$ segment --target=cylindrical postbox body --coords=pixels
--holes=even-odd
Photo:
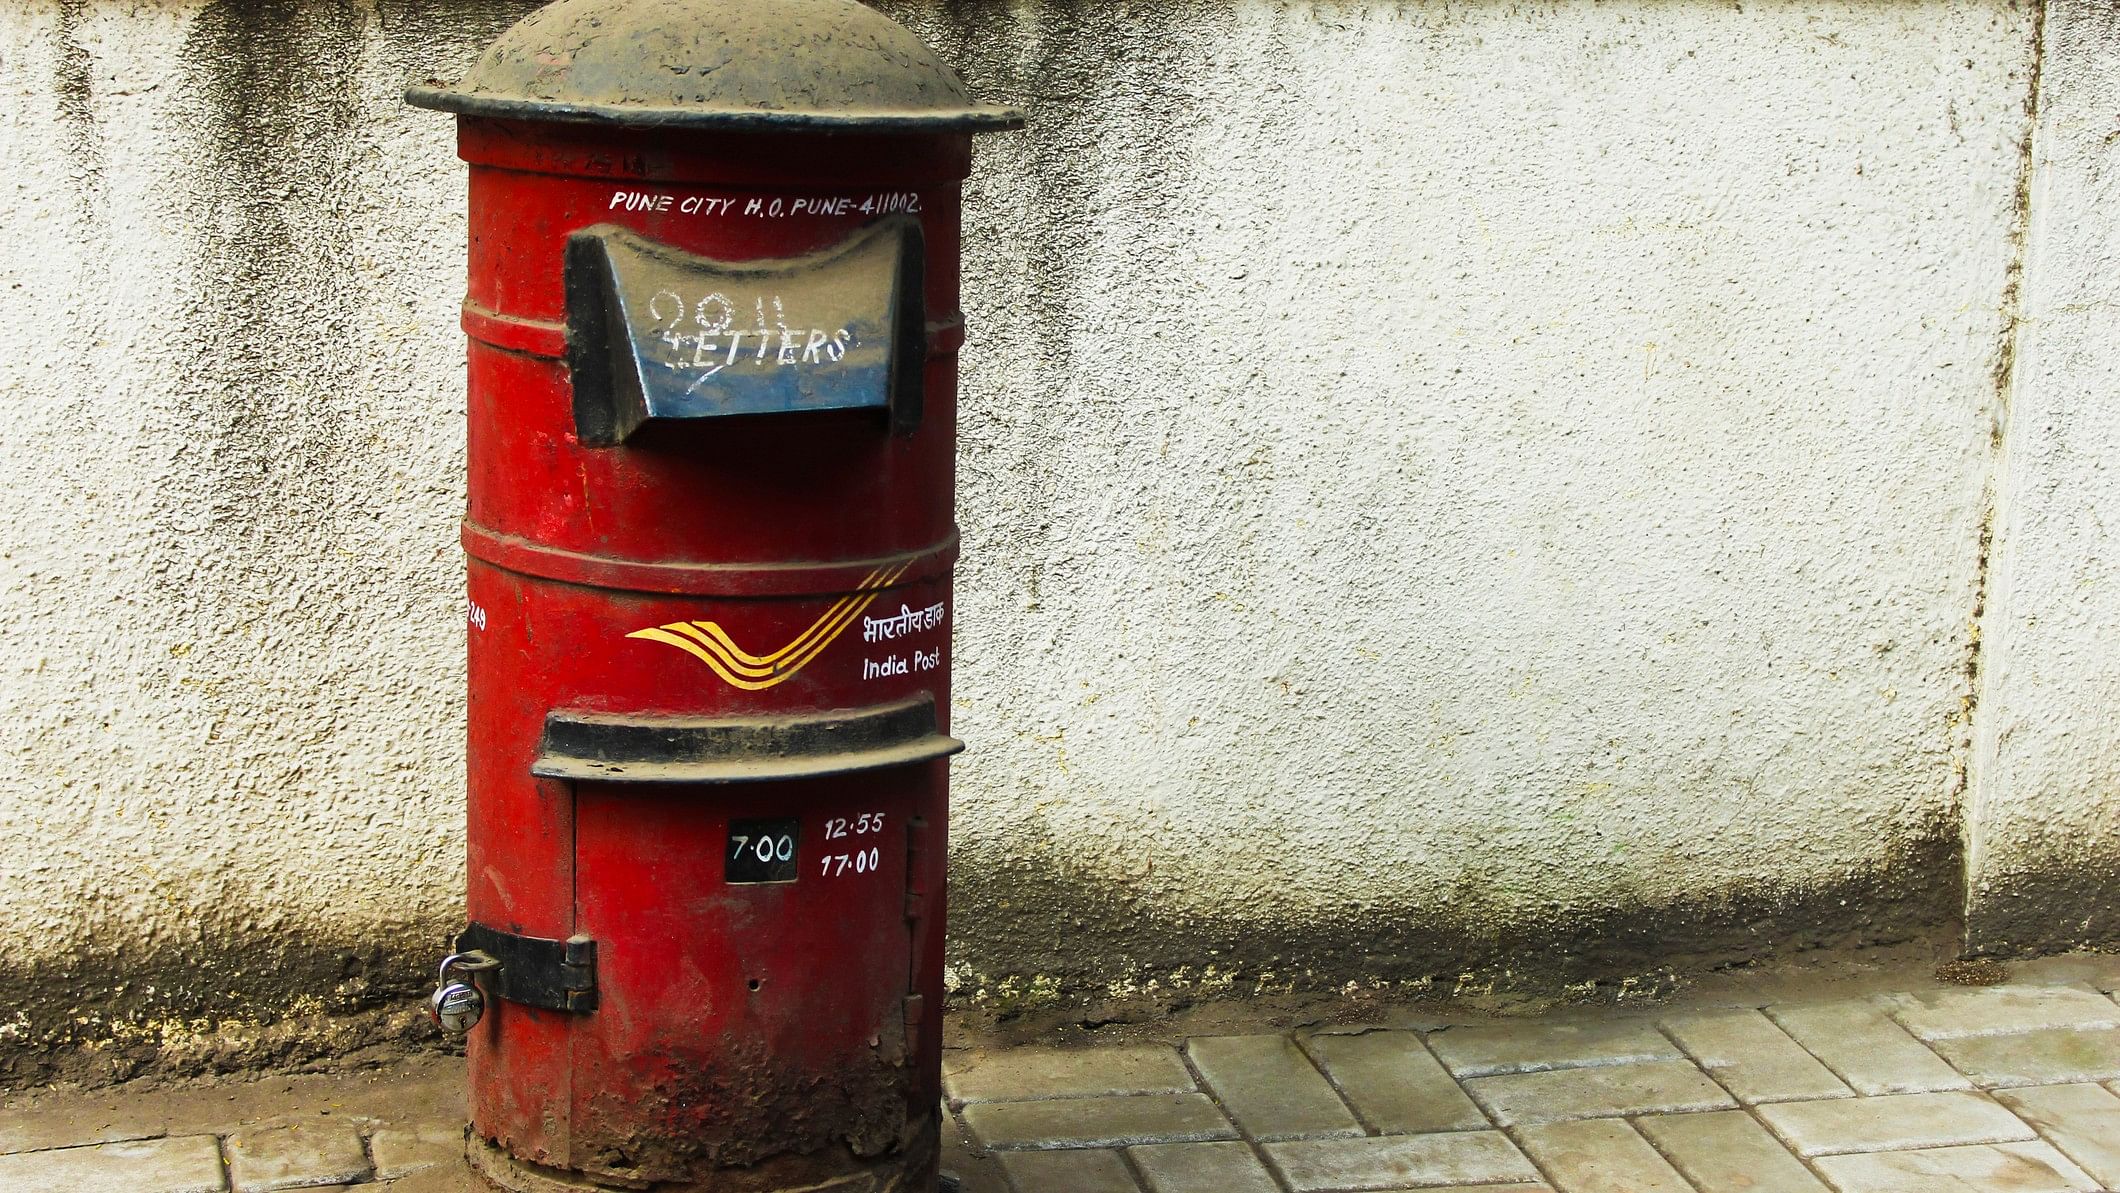
[[[960,187],[973,130],[1013,125],[1014,113],[976,106],[908,33],[848,0],[657,4],[562,0],[506,33],[459,88],[414,88],[412,101],[457,112],[470,185],[468,518],[469,664],[468,920],[458,949],[475,958],[488,1007],[469,1035],[473,1159],[504,1188],[575,1179],[697,1190],[929,1190],[935,1181],[949,689]]]

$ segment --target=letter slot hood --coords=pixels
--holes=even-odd
[[[586,228],[569,237],[564,264],[568,351],[577,434],[585,446],[620,445],[645,422],[874,408],[901,434],[919,423],[926,344],[920,224],[907,214],[868,225],[838,246],[802,258],[727,263],[688,253],[607,223]]]

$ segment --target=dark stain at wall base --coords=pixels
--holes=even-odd
[[[2120,861],[2086,862],[2079,864],[1986,875],[1971,893],[1966,928],[1966,951],[1971,954],[2013,956],[2083,949],[2120,949]]]
[[[287,1067],[380,1044],[402,1049],[447,1045],[413,1002],[425,994],[448,932],[438,928],[406,940],[329,942],[295,935],[234,939],[218,934],[188,947],[115,951],[87,948],[73,958],[0,969],[0,1005],[8,1008],[12,1023],[0,1023],[0,1088],[28,1088],[64,1081],[96,1086],[141,1076],[182,1077]]]
[[[1165,1010],[1199,996],[1336,990],[1348,985],[1421,986],[1447,995],[1462,982],[1484,991],[1555,995],[1570,987],[1614,995],[1627,980],[1649,972],[1684,974],[1747,965],[1805,950],[1898,943],[1956,932],[1961,897],[1959,853],[1954,833],[1910,842],[1874,869],[1796,889],[1763,880],[1750,886],[1661,903],[1553,907],[1542,916],[1499,915],[1470,892],[1453,906],[1374,907],[1284,925],[1262,922],[1235,906],[1224,916],[1177,915],[1139,899],[1126,887],[1071,879],[1057,858],[1022,857],[958,867],[982,877],[952,889],[952,964],[973,979],[958,1001],[989,1000],[1002,1016],[1027,1000],[1093,1003],[1105,989],[1157,979]],[[1197,980],[1211,965],[1214,982]]]
[[[1566,987],[1614,995],[1644,972],[1683,975],[1750,964],[1809,949],[1891,944],[1953,930],[1960,897],[1955,838],[1940,837],[1910,845],[1888,865],[1796,892],[1752,888],[1661,904],[1557,909],[1541,919],[1496,924],[1475,908],[1374,908],[1291,926],[1274,926],[1241,905],[1215,916],[1176,916],[1108,883],[1073,881],[1025,856],[996,871],[962,858],[953,894],[954,964],[981,977],[986,990],[967,990],[989,1015],[1071,1006],[1137,1019],[1252,991],[1324,993],[1348,986],[1424,984],[1444,996],[1468,974],[1481,992],[1560,995]],[[451,924],[408,936],[334,943],[292,936],[239,940],[215,935],[189,953],[89,953],[70,965],[45,964],[0,973],[0,1004],[20,1009],[14,1032],[0,1039],[0,1084],[18,1087],[64,1079],[96,1084],[142,1075],[181,1076],[282,1066],[379,1044],[444,1046],[411,1003],[425,993]],[[1212,965],[1222,980],[1209,988],[1170,979]],[[1152,981],[1159,993],[1113,1000],[1112,988]],[[1010,1005],[1009,989],[1039,990],[1035,1004]]]

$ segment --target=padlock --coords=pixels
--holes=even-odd
[[[482,1017],[486,998],[469,975],[483,969],[493,968],[495,963],[481,954],[452,954],[442,961],[438,976],[438,987],[430,999],[430,1015],[436,1024],[445,1030],[459,1034],[468,1033]],[[455,979],[451,978],[451,970],[462,970],[467,976]]]

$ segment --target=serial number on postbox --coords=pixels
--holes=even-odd
[[[731,884],[787,883],[797,881],[802,872],[801,821],[793,818],[731,820],[725,857],[725,881]],[[864,845],[861,839],[883,833],[887,815],[880,811],[826,819],[823,824],[824,852],[815,859],[817,877],[830,878],[877,873],[881,870],[882,850],[880,845]]]

